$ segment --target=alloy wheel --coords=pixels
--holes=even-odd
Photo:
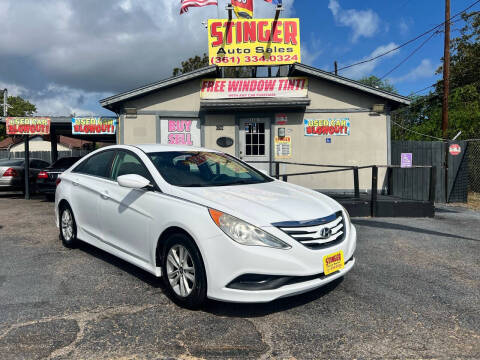
[[[69,209],[65,209],[62,213],[61,222],[61,227],[62,235],[65,240],[65,241],[69,241],[72,239],[74,230],[73,229],[73,219],[71,213]]]
[[[176,244],[170,248],[167,257],[166,264],[167,276],[170,284],[174,292],[181,297],[186,297],[190,295],[195,285],[195,268],[192,257],[187,248],[180,244]]]

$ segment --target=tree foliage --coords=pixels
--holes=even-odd
[[[205,67],[209,65],[209,60],[208,56],[205,52],[202,57],[201,57],[197,55],[186,60],[181,62],[181,67],[179,68],[177,67],[173,69],[173,76],[176,76],[190,72],[194,70],[199,69]]]
[[[7,109],[7,116],[16,117],[28,116],[32,116],[36,111],[36,106],[28,101],[18,96],[9,96],[7,100],[7,104],[9,105]],[[6,133],[5,124],[0,124],[0,140],[6,137]],[[0,103],[1,115],[3,115],[3,96],[1,96]]]
[[[359,80],[358,81],[366,85],[383,90],[396,93],[397,91],[393,85],[387,80],[382,80],[374,75],[370,75],[372,76],[364,77]]]
[[[451,40],[450,90],[449,99],[449,125],[447,133],[448,138],[453,138],[458,132],[462,131],[460,139],[479,138],[480,130],[480,11],[462,15],[465,24],[458,37]],[[430,94],[420,97],[412,97],[412,103],[410,107],[402,109],[393,114],[393,120],[402,126],[419,133],[440,138],[442,137],[442,112],[443,80],[439,80]],[[392,135],[394,139],[411,140],[427,140],[427,137],[412,132],[397,126],[392,126]],[[442,73],[444,68],[440,67],[436,73]]]
[[[179,68],[177,67],[173,69],[173,76],[177,76],[183,74],[205,67],[209,65],[209,60],[208,56],[205,52],[202,57],[197,55],[186,60],[181,62],[181,67]],[[242,67],[223,67],[223,71],[224,77],[230,78],[233,77],[252,77],[252,67],[240,66]]]

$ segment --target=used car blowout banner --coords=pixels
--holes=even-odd
[[[304,119],[304,135],[307,136],[333,135],[336,136],[346,136],[350,135],[350,118],[330,118],[328,119]]]
[[[238,98],[263,97],[307,97],[308,93],[308,78],[302,77],[286,77],[282,78],[238,78],[202,79],[200,94],[201,99],[215,99]]]
[[[115,134],[117,125],[117,119],[108,117],[73,117],[72,120],[72,134],[87,134],[91,135],[108,134]]]
[[[45,135],[50,134],[50,129],[51,119],[47,117],[6,117],[6,133],[9,135]]]
[[[208,43],[210,64],[220,66],[243,66],[292,64],[296,62],[301,62],[300,45],[300,34],[299,19],[281,19],[276,21],[272,19],[245,19],[234,20],[210,19],[208,23]]]

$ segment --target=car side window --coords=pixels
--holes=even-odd
[[[132,174],[136,174],[141,176],[149,180],[153,185],[154,182],[152,177],[148,170],[140,159],[134,154],[128,151],[118,151],[117,155],[114,162],[112,169],[112,174],[111,178],[116,181],[119,176],[123,175]]]
[[[88,158],[82,162],[71,171],[77,173],[81,173],[89,175],[96,176],[104,178],[110,178],[110,171],[112,162],[115,152],[110,150],[108,151],[104,151],[94,155]]]

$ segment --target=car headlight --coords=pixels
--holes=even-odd
[[[239,244],[250,246],[261,246],[282,249],[289,249],[291,246],[279,239],[267,233],[261,229],[250,224],[235,217],[217,210],[209,209],[210,216],[215,223],[226,235]]]

